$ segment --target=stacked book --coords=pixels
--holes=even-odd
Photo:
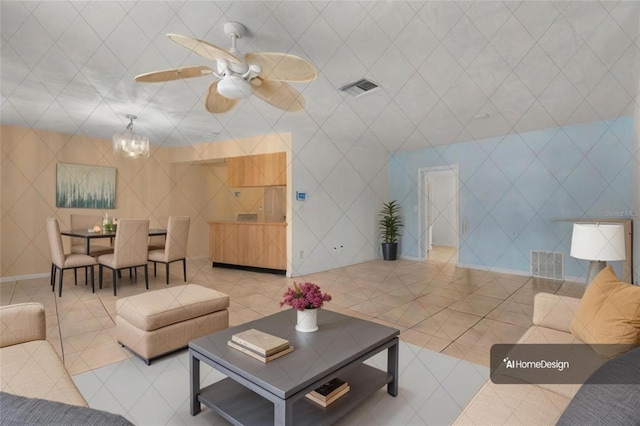
[[[228,342],[229,346],[265,363],[272,360],[287,354],[293,351],[294,347],[290,345],[289,341],[276,336],[271,335],[255,329],[250,329],[240,333],[234,334]]]
[[[307,398],[323,407],[326,407],[347,393],[350,389],[347,382],[338,378],[334,378],[334,379],[322,385],[306,395]]]

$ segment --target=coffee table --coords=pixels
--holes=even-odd
[[[332,424],[386,384],[389,395],[396,396],[398,392],[398,330],[375,323],[323,309],[318,312],[318,331],[311,333],[303,333],[295,331],[296,313],[292,308],[269,316],[199,338],[189,342],[190,366],[191,414],[195,415],[201,411],[201,402],[235,425],[315,425]],[[286,339],[296,348],[290,353],[266,364],[226,345],[231,335],[252,328]],[[307,393],[335,377],[346,380],[351,388],[349,392],[326,408],[319,406],[304,397]],[[200,387],[200,361],[227,375],[225,379],[204,388]],[[387,348],[387,372],[362,363],[366,360]]]

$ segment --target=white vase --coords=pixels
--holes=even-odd
[[[300,332],[314,332],[318,330],[317,321],[317,313],[318,309],[306,309],[302,311],[297,311],[297,323],[295,329]]]

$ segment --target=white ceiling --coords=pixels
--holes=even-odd
[[[514,1],[441,2],[397,1],[168,1],[81,1],[1,1],[1,123],[107,138],[124,129],[127,114],[139,115],[133,130],[148,136],[155,145],[183,145],[212,140],[211,132],[220,133],[217,140],[282,131],[313,133],[317,127],[333,140],[351,143],[382,143],[390,152],[616,117],[631,114],[640,68],[640,3],[635,1],[578,2]],[[203,96],[212,76],[157,84],[136,84],[133,76],[149,71],[193,65],[215,65],[167,39],[165,33],[177,33],[199,38],[224,48],[230,47],[222,26],[229,21],[243,22],[250,33],[237,43],[241,52],[260,51],[290,52],[310,60],[320,70],[317,80],[306,84],[293,84],[307,99],[306,111],[285,114],[253,96],[228,113],[213,116],[204,109]],[[365,76],[381,85],[383,89],[355,99],[343,94],[336,88]]]

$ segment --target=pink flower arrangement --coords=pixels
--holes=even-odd
[[[324,302],[331,301],[331,296],[327,293],[322,293],[319,286],[310,282],[305,282],[300,284],[294,283],[294,287],[287,289],[283,296],[284,298],[282,302],[280,302],[280,306],[288,305],[299,311],[303,311],[305,309],[317,309],[322,307]]]

